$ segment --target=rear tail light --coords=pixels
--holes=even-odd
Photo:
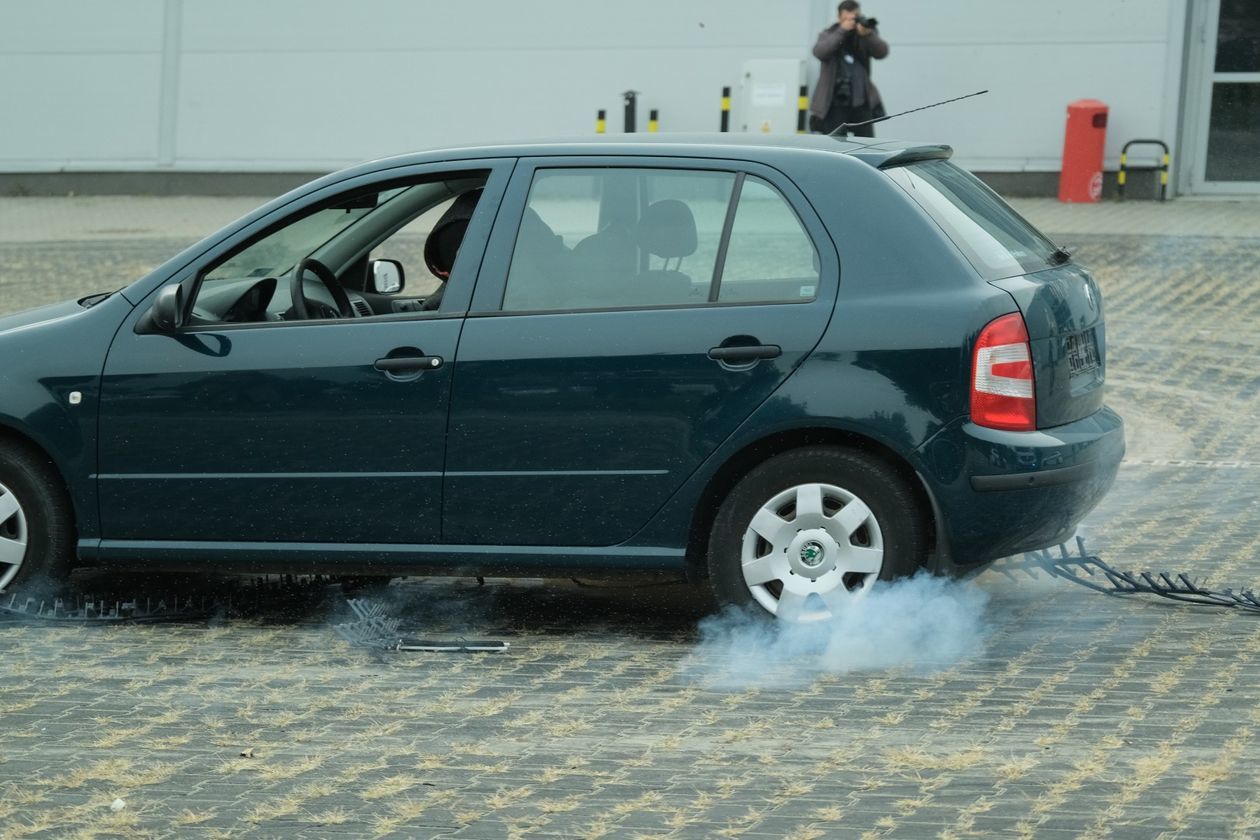
[[[1022,316],[1017,312],[994,319],[982,330],[975,347],[971,391],[971,420],[978,425],[1002,430],[1031,431],[1036,430],[1036,406],[1033,370],[1028,335]]]

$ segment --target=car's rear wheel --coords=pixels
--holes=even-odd
[[[710,584],[719,603],[755,607],[788,622],[824,621],[841,614],[870,591],[876,580],[890,580],[912,574],[925,560],[927,544],[926,526],[917,500],[904,480],[881,459],[852,449],[813,446],[785,452],[755,467],[736,484],[719,508],[710,534],[708,559]]]
[[[0,591],[11,591],[41,585],[58,586],[69,572],[73,555],[75,535],[71,507],[55,468],[48,459],[30,448],[6,442],[0,444]]]

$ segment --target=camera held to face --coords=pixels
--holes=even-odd
[[[856,19],[856,24],[868,29],[873,29],[877,27],[878,23],[877,19],[873,17],[868,17],[858,16]]]

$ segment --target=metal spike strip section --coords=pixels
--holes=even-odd
[[[1094,591],[1113,596],[1152,595],[1189,604],[1237,609],[1260,615],[1260,598],[1250,589],[1236,591],[1231,588],[1220,590],[1209,589],[1203,581],[1193,579],[1184,573],[1154,572],[1147,571],[1127,572],[1118,571],[1096,556],[1087,553],[1083,538],[1076,537],[1077,554],[1072,554],[1066,544],[1059,545],[1057,556],[1049,550],[1026,553],[1022,559],[1011,558],[992,565],[992,569],[1014,580],[1016,572],[1023,572],[1031,577],[1040,572],[1078,584]]]
[[[389,615],[382,605],[363,599],[348,599],[347,603],[357,617],[354,621],[333,625],[333,630],[352,646],[376,651],[397,652],[425,651],[436,652],[505,652],[510,645],[506,641],[457,639],[449,640],[422,639],[400,636],[401,621]]]
[[[187,620],[208,617],[219,607],[214,600],[188,598],[181,600],[178,596],[171,599],[119,600],[99,600],[91,595],[69,601],[59,598],[50,600],[29,597],[19,600],[18,594],[13,594],[7,603],[0,603],[0,613],[26,620],[69,622],[146,622]]]
[[[0,600],[0,617],[8,616],[14,619],[72,623],[189,621],[206,619],[219,612],[232,614],[234,605],[257,603],[262,599],[289,599],[318,592],[331,584],[333,579],[321,575],[307,576],[284,575],[254,578],[248,585],[234,587],[229,592],[195,597],[143,597],[132,595],[122,598],[86,594],[68,598],[36,598],[11,592],[7,602]]]
[[[1193,459],[1131,459],[1127,458],[1122,462],[1122,466],[1184,467],[1189,468],[1220,469],[1251,469],[1260,468],[1260,461],[1211,460]]]

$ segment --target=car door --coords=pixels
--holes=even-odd
[[[341,188],[325,188],[296,212],[271,214],[170,279],[191,290],[190,324],[173,331],[154,330],[149,313],[158,288],[121,327],[105,362],[100,410],[99,481],[103,547],[173,540],[261,546],[267,543],[436,543],[440,538],[441,481],[452,361],[477,268],[512,161],[482,161],[387,172]],[[480,184],[485,188],[465,235],[438,310],[422,312],[416,299],[383,312],[364,311],[366,294],[350,293],[361,317],[298,320],[280,304],[255,301],[250,295],[276,300],[287,286],[283,270],[297,255],[312,253],[362,275],[368,264],[365,255],[407,220],[389,202],[400,196],[418,206],[451,185]],[[412,283],[423,283],[424,260],[416,258]],[[229,295],[240,299],[225,310],[219,300]]]
[[[523,159],[509,185],[456,356],[444,496],[444,539],[449,543],[590,546],[614,545],[631,537],[715,448],[775,390],[818,342],[829,320],[838,284],[838,262],[823,227],[795,186],[777,171],[749,163],[662,158]]]

